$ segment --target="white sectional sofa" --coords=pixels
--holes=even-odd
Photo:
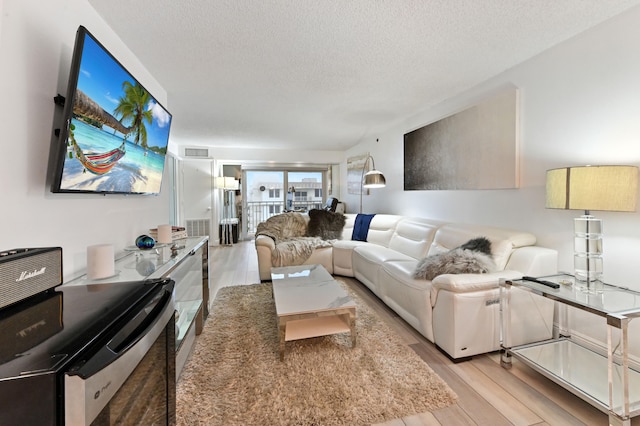
[[[401,317],[453,359],[457,360],[500,349],[499,279],[519,278],[524,275],[537,276],[549,275],[557,272],[557,253],[551,249],[535,246],[536,238],[530,233],[498,228],[392,215],[378,214],[371,220],[366,241],[351,241],[356,214],[347,214],[341,240],[334,241],[332,247],[316,248],[304,264],[321,264],[332,274],[357,278]],[[455,248],[476,237],[485,237],[491,241],[492,253],[498,272],[479,274],[446,274],[437,276],[433,280],[415,279],[413,273],[420,259]],[[512,320],[510,345],[532,342],[552,337],[554,308],[552,301],[523,291],[510,293]],[[261,280],[270,280],[271,252],[275,247],[273,239],[259,234],[255,239]]]

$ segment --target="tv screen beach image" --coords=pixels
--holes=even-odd
[[[171,121],[171,115],[107,52],[89,34],[85,33],[75,92],[73,99],[73,114],[69,125],[65,158],[60,187],[64,191],[156,194],[160,192]]]

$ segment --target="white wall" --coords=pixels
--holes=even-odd
[[[216,211],[214,209],[214,203],[220,203],[218,191],[213,185],[213,160],[184,160],[180,162],[180,189],[179,204],[181,223],[185,224],[187,220],[199,220],[203,219],[211,221],[210,238],[210,244],[213,245],[218,241],[217,236],[217,229],[218,223]]]
[[[623,164],[640,165],[640,27],[640,8],[635,8],[543,53],[456,97],[430,107],[426,99],[424,111],[392,130],[379,136],[380,142],[368,141],[348,151],[346,157],[371,152],[375,159],[376,167],[385,174],[388,183],[385,188],[373,190],[364,200],[364,211],[420,216],[528,230],[538,236],[538,244],[559,250],[559,270],[573,271],[573,218],[579,216],[581,211],[545,210],[545,173],[547,169],[564,166],[591,164]],[[520,89],[520,188],[515,190],[454,191],[403,191],[403,134],[472,105],[506,84],[514,84]],[[605,281],[640,289],[636,265],[640,258],[640,213],[592,212],[604,220]],[[358,196],[343,194],[348,205],[358,205]],[[341,177],[346,188],[346,164],[343,163]]]
[[[341,163],[344,153],[339,151],[312,151],[303,149],[305,142],[301,141],[301,150],[272,150],[250,149],[224,148],[213,148],[212,152],[217,161],[226,164],[243,164],[258,163],[262,164],[269,163],[278,164],[276,163],[297,164],[304,165]]]
[[[0,146],[2,150],[0,157],[0,250],[23,247],[62,246],[63,250],[63,265],[65,279],[83,271],[86,265],[86,246],[112,242],[117,252],[134,243],[136,237],[161,223],[167,223],[169,216],[169,189],[164,186],[161,195],[153,197],[131,196],[106,196],[55,194],[50,193],[47,176],[54,116],[61,113],[52,100],[57,93],[65,94],[76,30],[80,24],[86,26],[154,96],[170,110],[166,92],[98,15],[86,0],[2,0],[2,12],[0,24],[0,80],[2,99],[0,106]]]

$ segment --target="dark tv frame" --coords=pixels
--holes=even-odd
[[[52,155],[54,155],[53,165],[54,169],[52,174],[51,193],[58,193],[94,194],[103,195],[112,194],[135,195],[159,195],[165,179],[162,178],[157,192],[111,191],[61,188],[64,168],[68,150],[67,143],[73,116],[73,108],[78,90],[78,83],[83,54],[85,40],[88,36],[109,56],[111,60],[126,72],[136,84],[140,85],[149,95],[168,115],[170,119],[170,127],[173,118],[172,114],[159,102],[117,58],[85,27],[81,25],[77,30],[71,64],[66,97],[59,95],[54,98],[55,104],[63,106],[63,114],[60,120],[61,126],[56,131],[57,145],[52,148]],[[166,156],[168,152],[170,129],[167,133],[167,140],[165,158],[165,162],[162,168],[162,176],[166,168]]]

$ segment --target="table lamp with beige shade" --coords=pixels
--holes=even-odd
[[[637,166],[608,165],[606,166],[585,166],[567,167],[548,170],[546,174],[546,208],[560,209],[583,210],[584,214],[574,220],[574,272],[576,280],[581,290],[591,294],[602,292],[603,259],[602,232],[602,220],[591,215],[591,210],[630,212],[636,211],[638,184],[638,170]]]

